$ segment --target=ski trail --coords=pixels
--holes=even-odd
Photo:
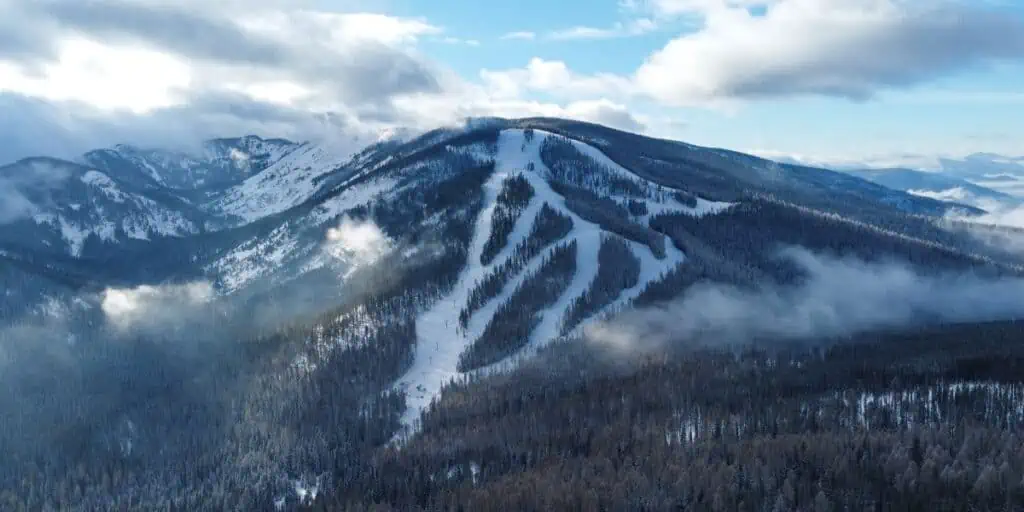
[[[534,174],[527,170],[528,159],[522,149],[523,138],[520,130],[518,138],[506,132],[501,134],[494,172],[484,186],[485,194],[484,207],[476,220],[472,242],[465,267],[451,293],[420,315],[416,321],[417,340],[413,365],[396,383],[395,387],[406,391],[406,409],[400,421],[407,432],[416,430],[421,414],[439,394],[444,385],[460,375],[457,369],[459,356],[481,334],[489,319],[501,302],[491,301],[473,315],[465,333],[459,329],[459,313],[467,302],[470,291],[496,266],[505,261],[517,245],[527,237],[543,202],[536,192],[536,180],[529,180],[535,188],[535,194],[517,221],[507,243],[489,265],[480,265],[480,256],[493,228],[493,214],[504,180],[516,174],[522,174],[529,178]],[[525,269],[509,282],[498,299],[506,300],[528,273],[534,271],[543,260],[543,253],[527,265]]]
[[[417,340],[413,365],[395,386],[406,391],[406,410],[401,419],[402,426],[412,427],[418,422],[420,414],[440,392],[443,385],[458,375],[457,369],[458,357],[468,346],[470,339],[458,333],[459,313],[475,283],[486,275],[486,268],[479,264],[484,245],[490,236],[496,200],[504,180],[509,174],[498,168],[484,185],[484,207],[477,217],[467,263],[451,293],[438,301],[428,310],[420,315],[416,321]]]

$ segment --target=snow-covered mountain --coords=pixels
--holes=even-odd
[[[344,456],[356,440],[380,444],[413,432],[449,383],[514,368],[560,338],[571,337],[611,314],[675,298],[698,282],[722,282],[746,288],[800,281],[801,270],[777,257],[778,248],[793,246],[869,260],[896,259],[934,271],[957,269],[996,273],[1020,271],[1021,259],[938,222],[950,212],[973,211],[968,207],[896,190],[848,174],[767,160],[740,153],[645,137],[597,125],[559,119],[479,119],[463,127],[439,129],[414,138],[381,140],[354,155],[338,154],[323,146],[262,141],[258,165],[236,175],[226,167],[190,174],[156,157],[118,159],[119,165],[85,165],[45,159],[24,161],[3,169],[0,178],[16,185],[0,220],[0,284],[6,292],[0,313],[10,318],[33,311],[44,320],[74,313],[87,320],[73,328],[76,341],[136,335],[171,340],[175,359],[190,353],[184,377],[160,367],[168,389],[196,385],[200,393],[154,393],[117,383],[129,405],[105,414],[87,429],[121,438],[99,437],[92,450],[124,442],[125,425],[131,425],[132,453],[150,482],[179,482],[178,462],[197,452],[258,509],[272,500],[303,500],[319,472]],[[203,410],[210,389],[250,390],[217,404],[239,418],[237,429],[181,430],[167,411]],[[184,493],[173,499],[186,508],[197,493],[169,484],[136,491]],[[256,444],[281,452],[255,461],[241,447]],[[78,502],[101,508],[109,493],[87,490]],[[246,476],[254,472],[272,476],[257,493]],[[331,402],[330,407],[305,407],[309,393]],[[247,379],[228,386],[202,384],[233,378],[236,371]],[[62,349],[91,355],[89,342]],[[132,498],[155,504],[162,498],[136,496]],[[111,448],[112,458],[124,459],[123,450]],[[238,363],[239,352],[258,361]],[[205,182],[188,186],[186,175]]]
[[[144,149],[126,145],[118,145],[113,148],[90,151],[83,156],[83,163],[108,172],[121,179],[142,185],[153,184],[173,189],[186,190],[217,190],[238,184],[275,163],[300,145],[281,139],[265,139],[255,136],[247,136],[238,138],[207,140],[198,151],[190,152]]]
[[[1024,202],[1024,197],[986,187],[946,172],[931,172],[906,169],[873,169],[869,170],[850,170],[846,172],[896,190],[900,190],[916,195],[947,201],[965,204],[987,210],[1020,207]]]
[[[908,155],[859,161],[832,161],[780,154],[766,154],[765,156],[779,162],[842,171],[864,178],[897,190],[908,191],[943,200],[964,203],[984,209],[1014,206],[1024,197],[1024,157],[1013,157],[988,153],[975,153],[961,158]]]
[[[225,294],[273,288],[338,266],[337,258],[323,248],[329,229],[337,227],[340,218],[378,216],[389,208],[404,212],[377,222],[392,240],[423,237],[413,222],[421,216],[405,211],[419,206],[437,185],[476,166],[539,168],[546,164],[567,181],[555,192],[575,205],[588,204],[604,222],[627,225],[611,231],[641,244],[653,236],[649,225],[655,217],[703,204],[733,204],[748,201],[786,201],[867,222],[900,215],[940,216],[964,206],[894,190],[841,173],[770,161],[736,152],[652,139],[589,124],[553,119],[509,120],[491,118],[473,120],[461,128],[442,128],[415,138],[385,137],[354,155],[336,153],[324,146],[251,136],[208,141],[198,154],[124,147],[89,152],[80,164],[45,158],[25,160],[0,169],[0,178],[10,184],[6,210],[10,210],[0,241],[15,250],[77,258],[85,265],[117,266],[120,257],[146,261],[149,279],[171,279],[183,273],[211,279]],[[520,154],[514,154],[487,137],[504,137],[513,129],[529,129],[545,135],[523,143]],[[545,153],[547,163],[521,153],[538,150],[537,141],[563,148],[566,154]],[[542,189],[536,179],[555,179],[533,170],[525,177],[538,195]],[[609,214],[604,207],[614,203],[626,213]]]
[[[46,253],[57,252],[79,257],[100,251],[101,246],[130,241],[145,241],[158,237],[179,237],[199,233],[202,229],[201,214],[182,198],[148,192],[117,181],[103,171],[69,162],[46,158],[30,158],[0,168],[1,196],[5,204],[3,228],[0,232],[0,242],[21,246]]]

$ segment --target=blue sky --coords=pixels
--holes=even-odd
[[[689,142],[771,154],[802,155],[823,159],[865,159],[907,154],[957,156],[979,151],[1024,155],[1024,2],[948,0],[529,0],[496,3],[465,0],[179,0],[97,0],[89,4],[0,0],[0,106],[25,115],[27,121],[5,131],[14,153],[46,150],[24,133],[58,133],[52,150],[122,142],[155,143],[181,137],[231,135],[240,130],[295,137],[311,137],[339,131],[373,131],[396,125],[425,128],[468,115],[556,115],[579,118]],[[325,111],[340,125],[323,127]]]

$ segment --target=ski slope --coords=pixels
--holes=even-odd
[[[405,431],[396,436],[396,441],[417,431],[421,414],[439,395],[446,384],[465,374],[458,371],[459,356],[481,335],[498,308],[512,296],[525,279],[537,270],[556,244],[545,249],[507,282],[501,292],[473,314],[464,330],[459,328],[459,314],[475,285],[509,257],[516,246],[528,236],[537,213],[545,202],[573,220],[573,228],[559,244],[576,240],[576,274],[554,304],[542,311],[539,325],[532,331],[527,345],[511,356],[490,366],[469,372],[473,374],[510,369],[559,337],[562,319],[573,301],[591,287],[598,274],[598,255],[603,231],[600,226],[582,219],[566,207],[564,198],[553,190],[546,179],[552,175],[540,157],[540,149],[546,137],[555,135],[536,130],[529,141],[522,130],[502,130],[499,140],[494,173],[485,185],[484,207],[476,220],[467,263],[451,293],[419,316],[416,321],[417,340],[414,363],[408,372],[396,382],[395,387],[406,392],[407,408],[401,419]],[[517,221],[506,245],[488,266],[480,263],[480,255],[491,234],[493,214],[504,179],[517,175],[525,176],[535,193]],[[616,300],[601,312],[612,311],[626,307],[649,283],[658,279],[685,260],[685,255],[671,243],[666,244],[667,256],[659,260],[646,245],[629,241],[629,246],[641,263],[640,278],[635,286],[622,292]],[[659,202],[652,199],[647,201],[653,212],[679,211],[695,215],[712,214],[732,205],[725,203],[699,202],[695,209],[673,201]],[[627,170],[612,162],[595,148],[574,141],[585,154],[613,172],[635,177]]]

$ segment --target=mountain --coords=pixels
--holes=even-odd
[[[143,149],[125,145],[119,145],[113,148],[90,151],[83,156],[84,163],[139,185],[151,184],[174,189],[186,190],[209,189],[215,190],[239,184],[247,178],[262,171],[298,147],[296,143],[281,139],[265,140],[255,135],[237,138],[207,140],[196,154],[155,149]]]
[[[984,209],[1020,207],[1024,203],[1024,199],[1013,195],[979,185],[965,179],[941,172],[930,172],[905,169],[873,169],[869,170],[849,170],[845,172],[874,182],[892,189],[904,191],[916,195],[965,204]]]
[[[1017,311],[985,286],[1024,274],[1024,258],[940,222],[949,213],[978,209],[895,190],[852,175],[624,132],[590,123],[548,118],[510,119],[486,118],[408,138],[377,141],[351,156],[312,144],[244,138],[207,144],[225,149],[212,158],[175,159],[120,147],[76,163],[37,158],[4,168],[0,177],[16,185],[0,249],[3,313],[0,411],[13,411],[0,431],[0,447],[11,462],[0,465],[0,499],[31,509],[177,508],[191,510],[323,507],[363,509],[377,502],[398,509],[497,508],[495,496],[535,509],[639,509],[664,509],[676,495],[682,508],[704,508],[709,498],[658,488],[645,452],[671,461],[672,483],[691,462],[672,446],[749,433],[789,435],[818,418],[829,429],[861,420],[849,403],[866,403],[907,382],[930,386],[943,412],[963,398],[940,378],[957,362],[893,350],[868,361],[861,353],[741,352],[736,338],[813,345],[917,331],[946,322],[1005,320]],[[633,502],[624,484],[598,496],[577,496],[540,477],[546,467],[561,477],[635,482],[645,493]],[[874,466],[901,441],[879,436],[861,458]],[[1018,388],[992,388],[990,417],[998,417]],[[950,277],[970,297],[951,312]],[[985,344],[984,365],[1016,349]],[[164,209],[184,219],[178,230],[156,222]],[[787,479],[803,493],[817,484],[800,474]],[[857,450],[838,442],[823,460]],[[246,152],[253,166],[239,167],[232,151]],[[870,422],[892,412],[872,404]],[[627,467],[643,468],[644,475],[624,476]],[[845,502],[867,503],[855,492]]]
[[[9,206],[6,225],[0,236],[0,242],[25,246],[43,252],[65,252],[75,257],[96,252],[100,246],[133,240],[145,241],[155,237],[180,236],[198,233],[202,228],[201,212],[180,197],[149,192],[115,180],[109,175],[93,168],[51,158],[29,158],[0,168],[0,183],[4,184],[4,200]]]
[[[908,190],[903,183],[913,183],[921,189],[934,193],[942,193],[946,197],[954,197],[964,192],[968,193],[967,200],[977,197],[986,200],[992,195],[990,191],[1011,196],[1024,197],[1024,157],[1012,157],[988,153],[975,153],[961,158],[939,157],[926,157],[919,155],[902,155],[898,157],[857,161],[829,161],[777,154],[765,155],[775,161],[799,165],[806,165],[853,173],[880,183],[879,179],[884,179],[898,190]],[[963,181],[988,190],[969,191]],[[895,175],[882,177],[883,172],[899,171]],[[924,173],[919,176],[910,176],[912,172]],[[947,186],[940,189],[944,181]]]
[[[944,158],[938,159],[943,171],[969,179],[991,179],[1006,176],[1024,178],[1024,157],[1013,157],[989,153],[975,153],[960,159]]]
[[[1020,197],[1024,197],[1024,157],[1009,157],[984,153],[980,154],[973,154],[960,160],[944,159],[940,161],[943,171],[970,181],[979,185]]]

